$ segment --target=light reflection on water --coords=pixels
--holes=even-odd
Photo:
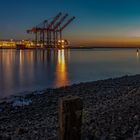
[[[139,52],[137,52],[137,55],[136,55],[139,60]]]
[[[74,83],[89,81],[94,81],[100,79],[102,79],[130,74],[139,74],[140,72],[139,52],[136,51],[136,49],[104,49],[82,50],[77,50],[0,50],[0,98],[9,96],[19,92],[30,91],[38,90],[50,87],[58,87],[68,85]]]
[[[56,66],[56,81],[55,79],[56,84],[55,82],[55,87],[59,87],[62,86],[70,84],[69,83],[67,75],[66,60],[65,55],[65,51],[63,50],[58,50],[58,60]]]

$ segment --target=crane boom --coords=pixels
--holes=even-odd
[[[53,29],[55,31],[63,22],[68,16],[68,14],[66,14],[59,20],[61,21],[57,22]]]
[[[56,31],[60,32],[66,28],[75,18],[76,17],[73,17],[69,19],[69,20],[60,28],[61,29]]]
[[[64,48],[64,45],[66,45],[66,41],[63,37],[62,34],[63,36],[63,31],[75,18],[74,16],[69,18],[69,15],[67,13],[63,14],[61,13],[62,12],[58,13],[55,17],[51,18],[51,21],[50,18],[46,20],[45,20],[36,26],[33,27],[28,30],[27,29],[27,33],[33,33],[35,38],[34,39],[34,44],[35,48],[41,47],[42,49],[42,47],[47,48],[45,47],[52,48]]]
[[[55,18],[54,16],[54,18],[50,23],[47,28],[47,30],[51,28],[53,24],[57,21],[62,14],[61,11],[58,15],[57,14]]]
[[[59,13],[58,13],[48,25],[46,28],[42,28],[38,27],[40,24],[38,26],[31,28],[33,29],[27,30],[27,33],[34,33],[42,31],[48,31],[51,27],[59,18],[62,14],[61,12]],[[47,21],[46,19],[43,23]]]
[[[41,31],[41,29],[46,27],[48,22],[48,20],[44,20],[44,21],[31,29],[27,30],[27,33],[36,33],[37,31]],[[40,25],[41,25],[41,26],[40,27]],[[43,26],[43,27],[42,28],[42,26]]]

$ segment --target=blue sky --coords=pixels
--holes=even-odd
[[[39,23],[45,19],[55,16],[59,12],[70,13],[68,14],[72,16],[76,16],[76,20],[64,31],[65,37],[69,39],[73,42],[83,41],[88,42],[90,39],[90,42],[95,39],[115,37],[115,38],[126,37],[140,37],[140,1],[138,0],[0,0],[0,15],[1,19],[0,24],[0,38],[4,39],[8,38],[21,39],[24,39],[32,37],[26,34],[26,29],[30,28]]]

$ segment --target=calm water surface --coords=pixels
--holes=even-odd
[[[107,78],[120,76],[128,74],[128,75],[135,74],[140,74],[140,62],[139,53],[136,52],[136,49],[98,49],[82,50],[78,49],[79,50],[48,50],[42,51],[44,50],[0,50],[0,98],[7,97],[14,94],[21,93],[21,94],[26,91],[32,91],[44,89],[50,87],[58,87],[71,84],[80,82],[93,81]]]

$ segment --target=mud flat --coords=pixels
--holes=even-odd
[[[112,79],[103,80],[92,82],[76,84],[71,86],[64,87],[56,89],[48,89],[41,92],[34,92],[23,97],[15,97],[15,99],[8,102],[3,101],[0,105],[0,140],[58,140],[58,104],[59,98],[69,95],[76,95],[82,98],[84,103],[83,116],[82,139],[85,140],[124,140],[130,138],[134,135],[139,134],[140,130],[140,75],[136,75],[134,76],[126,76],[118,78]]]

